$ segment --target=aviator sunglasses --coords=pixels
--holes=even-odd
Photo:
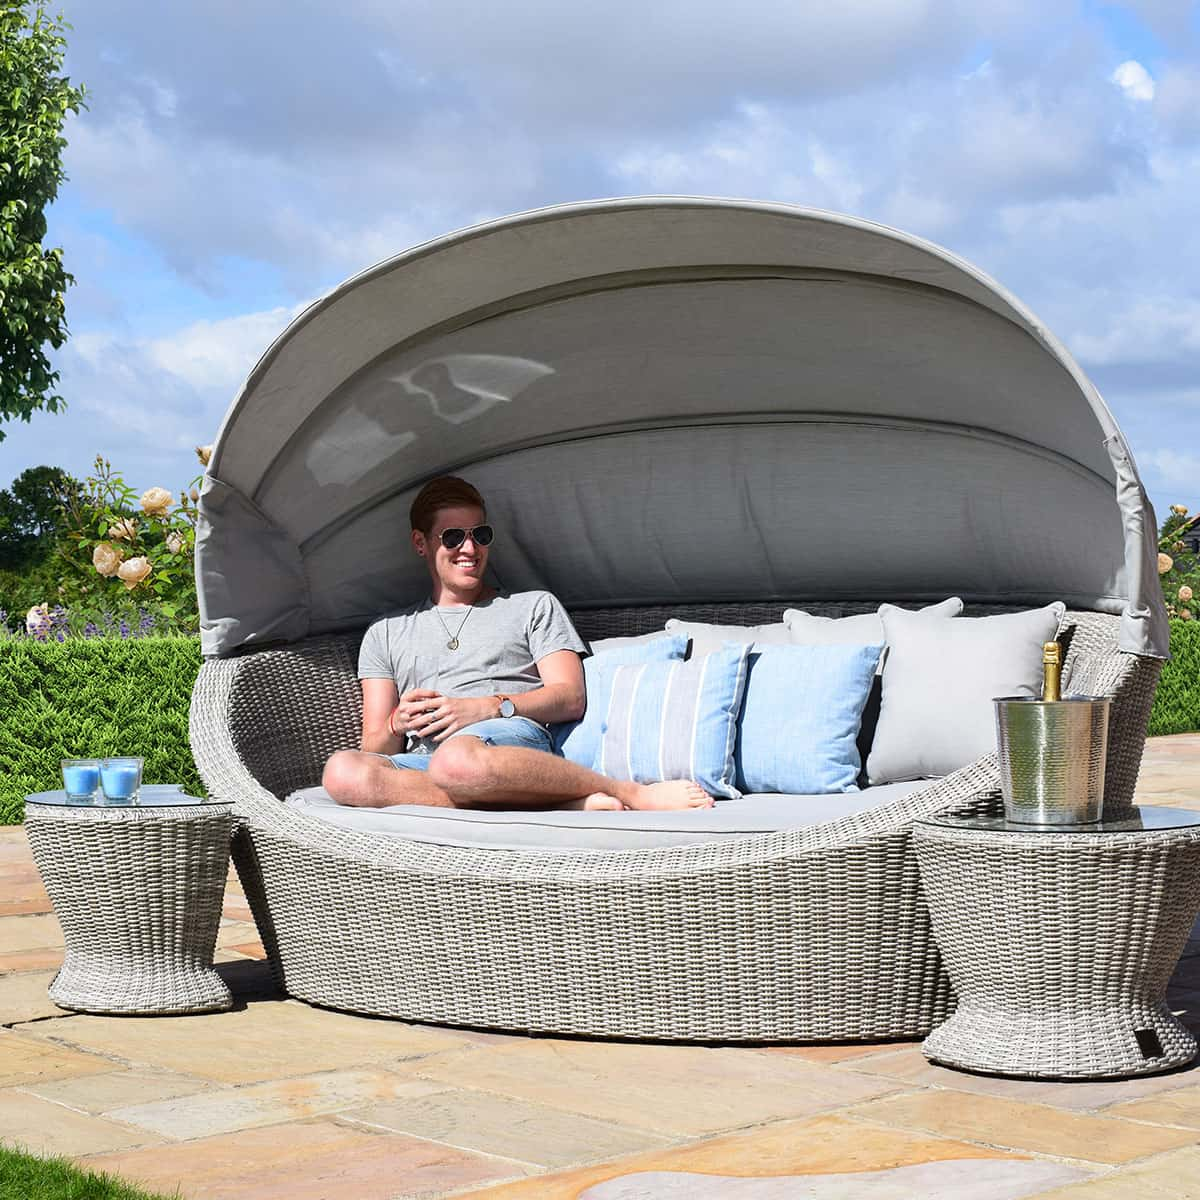
[[[478,547],[488,547],[494,539],[494,528],[487,524],[481,524],[469,530],[456,527],[450,527],[443,530],[440,535],[441,546],[449,550],[454,550],[462,546],[469,536]]]

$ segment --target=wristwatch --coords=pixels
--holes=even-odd
[[[503,718],[510,718],[516,715],[516,708],[512,699],[506,696],[499,696],[499,716]]]

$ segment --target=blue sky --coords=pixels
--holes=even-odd
[[[147,7],[132,0],[67,0],[70,75],[89,87],[89,109],[68,125],[67,183],[51,215],[50,233],[78,282],[67,297],[71,339],[57,357],[68,411],[7,424],[0,448],[0,486],[43,461],[85,476],[101,452],[140,490],[157,484],[178,492],[200,469],[191,447],[213,441],[223,413],[255,360],[296,311],[347,276],[414,243],[489,217],[567,200],[651,193],[745,196],[849,212],[924,236],[971,260],[1011,289],[1063,339],[1096,382],[1126,432],[1158,512],[1174,501],[1200,510],[1200,4],[1158,0],[1117,4],[1014,0],[844,0],[838,6],[716,0],[609,0],[604,6],[521,0],[492,5],[454,0],[209,1]]]

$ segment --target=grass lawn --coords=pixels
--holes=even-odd
[[[0,1145],[0,1200],[177,1200],[178,1191],[171,1197],[142,1190],[107,1175],[77,1169],[65,1159],[45,1159]]]

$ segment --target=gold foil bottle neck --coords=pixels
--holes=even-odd
[[[1050,641],[1043,644],[1043,682],[1042,701],[1057,701],[1061,699],[1061,692],[1060,688],[1062,655],[1060,644],[1056,641]]]

